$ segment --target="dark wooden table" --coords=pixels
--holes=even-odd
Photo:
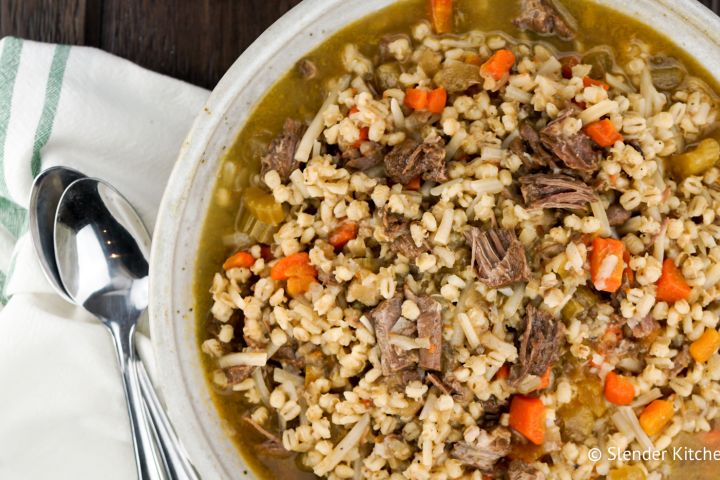
[[[211,89],[240,53],[267,27],[301,0],[0,0],[0,36],[12,35],[34,40],[99,47],[150,69]],[[720,0],[699,0],[716,11],[720,13]]]

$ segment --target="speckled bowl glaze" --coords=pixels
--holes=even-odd
[[[256,103],[268,88],[303,55],[339,29],[371,12],[390,4],[394,0],[305,0],[270,27],[237,59],[210,96],[206,106],[198,115],[184,143],[163,197],[154,236],[151,261],[151,296],[150,303],[151,331],[159,373],[159,385],[177,431],[203,478],[208,479],[255,478],[231,440],[223,431],[220,418],[213,404],[205,380],[196,340],[196,328],[192,288],[203,219],[210,203],[224,148],[232,143]],[[698,60],[717,78],[720,74],[720,19],[696,0],[603,0],[599,2],[648,24],[658,31],[665,32],[676,44]]]

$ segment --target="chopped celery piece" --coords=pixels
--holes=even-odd
[[[717,140],[711,138],[707,138],[703,140],[693,149],[681,154],[673,156],[670,161],[670,165],[673,172],[681,178],[697,175],[701,175],[706,171],[714,166],[720,158],[720,145]]]

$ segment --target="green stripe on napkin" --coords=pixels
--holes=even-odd
[[[5,40],[3,49],[0,55],[0,195],[6,196],[8,192],[5,176],[4,165],[4,150],[8,126],[11,114],[11,110],[14,87],[18,69],[22,47],[22,40],[8,36]]]
[[[42,168],[42,162],[41,151],[50,138],[62,89],[62,85],[70,49],[68,45],[57,45],[54,50],[47,81],[43,106],[34,135],[33,146],[30,169],[33,178],[39,174]],[[14,38],[8,38],[0,59],[0,73],[3,79],[12,77],[12,82],[3,82],[0,86],[0,131],[0,148],[4,151],[4,144],[6,137],[7,127],[10,121],[14,82],[19,64],[22,41]],[[4,153],[0,157],[0,168],[3,172],[0,181],[0,223],[17,239],[27,231],[27,211],[2,195],[7,195],[7,186],[5,182],[3,166]],[[14,254],[7,273],[0,276],[0,304],[4,305],[8,299],[5,291],[7,279],[12,276],[15,266]]]
[[[49,73],[48,81],[45,94],[45,100],[41,116],[36,130],[33,147],[33,151],[31,165],[31,171],[33,178],[39,174],[41,169],[41,159],[40,152],[47,142],[51,134],[62,87],[62,83],[70,49],[69,45],[57,45],[55,49]]]
[[[26,230],[26,210],[7,199],[0,196],[0,224],[6,228],[16,239]]]
[[[0,54],[0,223],[17,239],[21,231],[26,227],[26,211],[7,198],[8,190],[5,175],[5,145],[8,127],[11,115],[12,100],[17,73],[19,66],[23,42],[18,38],[8,37],[4,42],[3,48]],[[4,305],[8,302],[5,293],[5,287],[7,276],[5,272],[0,271],[0,305]]]

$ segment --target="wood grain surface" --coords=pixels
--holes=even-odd
[[[0,36],[11,35],[33,40],[98,47],[137,63],[144,67],[211,89],[241,52],[276,19],[301,1],[299,0],[0,0]]]
[[[211,89],[241,52],[273,22],[301,0],[0,0],[0,36],[11,35],[38,41],[94,46],[126,58],[147,68]],[[700,0],[706,5],[720,13],[720,0]]]

